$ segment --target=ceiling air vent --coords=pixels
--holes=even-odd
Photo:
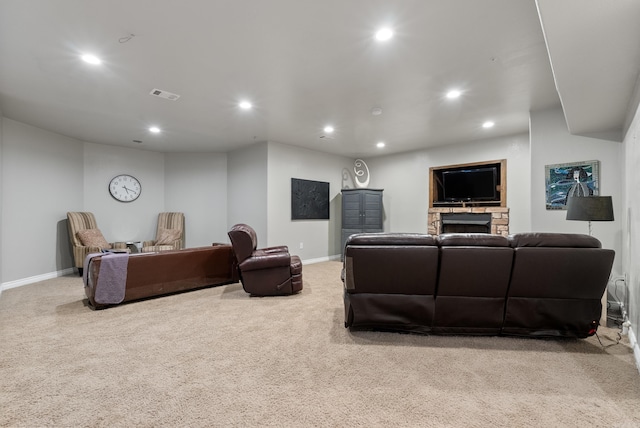
[[[176,100],[181,96],[170,92],[154,88],[150,93],[150,95],[174,101]]]

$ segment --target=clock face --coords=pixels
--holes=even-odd
[[[141,184],[135,177],[125,174],[114,177],[109,184],[109,191],[113,198],[121,202],[131,202],[135,200],[140,196],[141,190]]]

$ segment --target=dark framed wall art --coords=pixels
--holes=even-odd
[[[595,196],[599,195],[599,161],[593,160],[560,164],[545,165],[545,186],[546,210],[565,210],[568,196]]]
[[[291,220],[318,219],[329,219],[329,183],[325,182],[291,178]]]

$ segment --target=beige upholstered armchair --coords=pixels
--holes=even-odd
[[[102,251],[108,249],[114,249],[127,250],[126,243],[108,243],[98,228],[94,215],[90,212],[68,212],[67,215],[69,236],[72,247],[75,267],[78,268],[79,274],[82,275],[83,265],[85,259],[88,254]]]
[[[165,212],[158,215],[157,231],[155,240],[144,241],[142,245],[142,252],[152,252],[172,250],[176,250],[184,248],[184,214],[180,212]]]

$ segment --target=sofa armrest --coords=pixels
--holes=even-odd
[[[282,253],[288,253],[289,251],[287,246],[274,246],[276,247],[271,247],[263,248],[255,251],[261,251],[267,254]]]
[[[79,268],[83,268],[84,262],[88,254],[94,253],[98,253],[102,250],[98,247],[92,246],[75,246],[73,248],[75,267]]]
[[[253,252],[251,256],[243,261],[240,266],[243,271],[248,271],[273,268],[278,267],[290,266],[291,260],[291,256],[287,253],[280,252],[274,253],[269,253],[262,250],[257,250]]]

